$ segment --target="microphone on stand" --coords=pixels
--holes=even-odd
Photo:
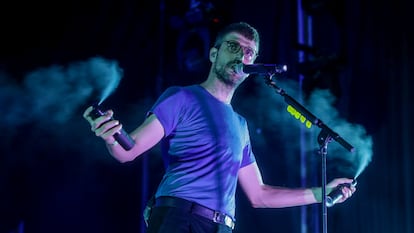
[[[272,64],[250,64],[248,65],[240,63],[241,64],[236,65],[236,71],[238,72],[242,72],[246,74],[266,74],[270,75],[275,74],[281,74],[287,72],[287,67],[286,65]]]

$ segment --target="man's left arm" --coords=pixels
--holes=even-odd
[[[279,208],[299,206],[317,203],[321,201],[320,192],[321,188],[289,188],[277,186],[264,185],[261,173],[256,162],[253,163],[242,168],[239,171],[238,177],[239,183],[243,190],[246,194],[253,207],[258,208]],[[331,190],[338,185],[344,183],[351,183],[353,179],[343,178],[338,178],[333,180],[327,185],[327,189]],[[355,188],[344,188],[343,191],[344,197],[339,201],[342,202],[349,198],[355,190]]]

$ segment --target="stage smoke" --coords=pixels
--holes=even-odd
[[[339,170],[343,169],[354,170],[354,177],[349,178],[357,178],[371,161],[373,153],[372,152],[372,137],[368,135],[364,127],[358,124],[348,122],[346,119],[342,118],[337,110],[334,106],[336,100],[334,95],[328,90],[315,89],[312,93],[308,102],[308,109],[309,109],[334,131],[351,144],[356,149],[354,153],[349,153],[340,145],[334,141],[328,145],[328,155],[331,160],[335,159],[339,159],[339,162],[344,162],[351,165],[351,167],[347,166],[337,166]],[[349,173],[349,171],[343,171],[343,173]]]
[[[266,85],[264,80],[258,78],[254,80],[256,86],[255,95],[243,95],[235,98],[236,107],[248,118],[250,129],[252,133],[252,140],[256,146],[262,147],[266,147],[270,145],[289,160],[288,164],[298,166],[299,150],[301,147],[300,132],[299,128],[303,126],[304,132],[311,136],[307,138],[307,145],[311,144],[310,152],[316,151],[319,147],[317,141],[317,137],[321,130],[318,126],[314,125],[308,128],[286,110],[288,105],[284,100],[284,97],[279,94],[272,88]],[[372,159],[372,138],[365,130],[364,126],[350,122],[341,116],[334,105],[336,100],[334,95],[328,90],[320,90],[316,89],[307,97],[301,96],[299,82],[288,79],[282,79],[277,85],[284,90],[287,94],[295,99],[330,128],[337,133],[355,148],[355,152],[351,153],[337,142],[333,140],[328,146],[328,165],[339,173],[344,174],[352,178],[357,178],[363,171]],[[317,158],[315,153],[309,153]],[[265,156],[261,154],[257,156]]]
[[[105,99],[117,88],[122,76],[122,70],[116,61],[106,59],[99,57],[94,57],[89,60],[74,62],[65,66],[63,65],[53,65],[35,70],[27,74],[22,83],[15,82],[6,75],[0,77],[2,84],[0,88],[0,104],[3,110],[0,119],[5,126],[9,127],[16,126],[39,120],[44,121],[60,123],[66,122],[76,111],[81,106],[87,104],[86,102],[93,100],[101,102]]]

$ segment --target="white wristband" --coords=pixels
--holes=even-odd
[[[111,146],[115,146],[119,144],[118,143],[115,139],[112,143],[106,143]]]

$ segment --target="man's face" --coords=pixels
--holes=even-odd
[[[246,64],[253,64],[257,56],[257,51],[258,49],[256,43],[253,41],[249,40],[240,34],[236,33],[231,33],[226,35],[223,41],[218,48],[213,48],[215,55],[209,57],[213,63],[213,70],[216,75],[218,79],[227,84],[237,86],[249,76],[240,71],[240,69],[236,69],[236,66],[241,63]]]

